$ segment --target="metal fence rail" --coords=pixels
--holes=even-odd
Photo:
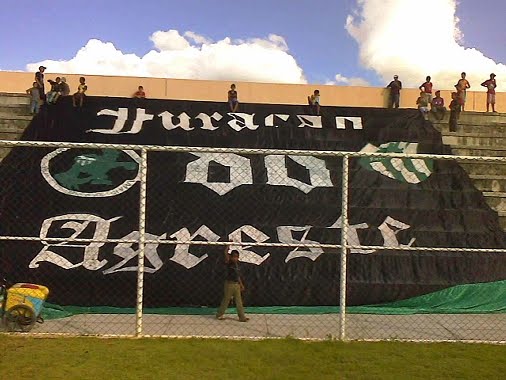
[[[506,342],[506,309],[469,309],[443,305],[430,309],[427,294],[432,294],[434,304],[465,294],[483,299],[491,288],[479,289],[481,283],[494,284],[506,279],[504,233],[478,190],[471,186],[467,175],[458,172],[458,162],[505,164],[506,157],[478,157],[445,155],[224,148],[15,141],[0,141],[0,145],[29,153],[26,163],[7,159],[2,163],[3,217],[10,223],[0,231],[2,273],[10,282],[50,283],[44,324],[36,325],[29,333],[114,336],[184,336],[254,338],[294,337],[308,339]],[[237,323],[233,303],[222,321],[214,318],[223,293],[224,257],[225,246],[239,251],[246,289],[243,295],[249,323]],[[134,167],[127,161],[132,157],[138,172],[135,177],[128,177],[120,191],[98,191],[93,196],[93,186],[107,187],[110,178],[101,178],[92,186],[80,168],[114,151],[111,156],[125,168]],[[421,216],[409,215],[409,219],[425,226],[414,239],[409,232],[412,225],[398,217],[408,209]],[[45,187],[31,188],[22,181],[39,172]],[[54,157],[66,154],[80,171],[74,172]],[[448,202],[439,208],[445,215],[431,216],[428,208],[435,202]],[[420,186],[435,172],[440,177],[432,188]],[[191,184],[184,190],[165,187],[170,175],[174,184]],[[177,230],[162,230],[173,219],[180,223]],[[431,222],[437,220],[447,230],[431,231]],[[277,226],[268,225],[268,215],[280,217]],[[53,169],[59,171],[59,180],[47,181]],[[278,208],[281,198],[291,200],[287,209]],[[478,221],[483,228],[481,234],[469,228]],[[244,189],[258,186],[258,192],[237,194]],[[473,202],[480,217],[471,221]],[[336,202],[330,210],[324,191]],[[439,194],[453,188],[454,199]],[[314,231],[328,241],[311,240]],[[322,197],[322,208],[314,211],[318,196]],[[105,173],[111,177],[123,175],[120,170]],[[431,265],[437,280],[427,278]],[[167,174],[156,170],[166,162]],[[382,299],[380,305],[364,301]],[[464,185],[454,181],[460,174]],[[79,182],[91,187],[81,190]],[[281,191],[293,189],[286,197]],[[68,182],[68,192],[60,189]],[[223,206],[234,201],[232,209]],[[43,213],[53,209],[53,216]],[[378,209],[377,216],[368,215]]]

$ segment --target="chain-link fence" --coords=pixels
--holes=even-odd
[[[3,305],[4,330],[28,330],[34,334],[236,337],[292,337],[313,339],[506,341],[506,240],[498,213],[488,205],[498,201],[482,192],[467,171],[471,165],[490,169],[506,164],[506,158],[482,158],[409,154],[409,147],[386,146],[369,153],[223,148],[210,148],[31,142],[2,142],[14,149],[0,165],[2,196],[0,270],[7,282]],[[48,288],[49,294],[42,310],[38,298],[45,298],[44,288],[18,284],[37,284]],[[40,313],[45,323],[36,323]]]

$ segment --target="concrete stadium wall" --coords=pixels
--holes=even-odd
[[[307,104],[307,97],[316,89],[320,90],[322,106],[386,107],[388,98],[388,89],[373,87],[356,87],[325,85],[299,84],[285,84],[242,82],[235,82],[237,86],[240,102],[251,103],[286,104]],[[229,88],[231,81],[217,81],[153,78],[85,75],[88,87],[88,94],[97,96],[130,97],[137,89],[139,85],[143,85],[148,98],[214,101],[226,101]],[[0,71],[0,92],[11,93],[25,93],[26,89],[30,87],[34,79],[34,73]],[[469,91],[467,96],[466,111],[486,111],[486,94],[485,89],[480,87],[480,91]],[[419,95],[419,89],[402,89],[401,102],[401,108],[416,108],[416,100]],[[73,74],[45,73],[46,80],[58,76],[65,76],[72,92],[77,88],[79,75]],[[506,103],[506,93],[497,93],[497,101],[499,111]],[[442,95],[447,106],[451,100],[451,91],[442,90]],[[478,89],[477,84],[473,86]]]

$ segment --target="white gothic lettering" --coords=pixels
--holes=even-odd
[[[81,266],[89,270],[97,270],[108,264],[106,259],[99,260],[99,249],[105,244],[101,242],[77,243],[70,244],[66,242],[62,242],[53,244],[48,243],[46,239],[50,238],[49,231],[55,224],[62,223],[58,230],[59,234],[53,238],[66,238],[70,239],[83,238],[83,233],[90,227],[94,233],[90,239],[102,241],[108,236],[111,223],[121,218],[117,217],[107,220],[97,216],[88,214],[67,214],[46,219],[42,224],[40,234],[44,247],[30,263],[28,268],[38,268],[41,262],[48,262],[66,269],[72,269]],[[83,258],[75,262],[75,257],[67,258],[57,253],[60,247],[69,247],[76,252],[75,256]],[[64,230],[69,230],[73,231],[70,235]]]
[[[108,238],[111,224],[122,217],[117,217],[107,220],[91,214],[67,214],[46,219],[42,224],[40,234],[44,246],[29,264],[29,268],[36,269],[44,262],[52,264],[66,270],[82,267],[91,271],[103,270],[103,274],[136,271],[138,250],[130,243],[118,243],[114,248],[112,254],[122,260],[105,269],[112,261],[100,256],[100,248],[104,245],[102,241]],[[203,224],[193,234],[186,228],[182,228],[170,235],[170,239],[175,239],[175,249],[170,261],[189,269],[197,266],[210,256],[206,253],[198,257],[190,252],[192,245],[187,243],[200,238],[210,242],[217,242],[222,238]],[[245,225],[229,233],[226,239],[234,243],[231,248],[240,250],[240,261],[260,266],[272,255],[266,252],[263,256],[254,251],[255,247],[247,245],[249,241],[260,243],[271,241],[276,243],[276,239],[268,235],[251,225]],[[410,247],[417,239],[411,238],[408,244],[401,244],[396,236],[399,231],[409,229],[409,225],[388,216],[378,228],[384,239],[383,247]],[[319,244],[319,242],[306,239],[313,226],[280,226],[276,228],[278,242],[288,244]],[[145,243],[145,273],[154,273],[162,268],[164,262],[158,254],[159,243]],[[319,247],[297,247],[288,253],[284,262],[304,258],[316,261],[324,251]],[[348,226],[348,245],[361,245],[357,230],[369,228],[366,222]],[[100,241],[85,243],[77,243],[65,242],[49,244],[50,237],[71,239],[85,238],[85,231],[88,231],[87,238]],[[167,234],[157,235],[146,233],[146,241],[166,239]],[[139,231],[134,231],[124,236],[125,241],[139,239]],[[376,252],[376,250],[351,249],[351,253],[370,254]],[[341,229],[341,216],[336,222],[327,228]],[[294,237],[293,232],[304,232],[300,240]],[[242,235],[248,236],[249,240],[243,241]],[[73,231],[70,235],[66,230]]]
[[[261,127],[280,127],[279,122],[285,123],[291,118],[295,118],[294,123],[299,128],[312,128],[319,129],[323,128],[321,116],[304,115],[271,114],[266,116],[258,117],[254,114],[240,113],[226,113],[227,119],[223,123],[219,123],[225,116],[217,112],[211,114],[199,113],[194,119],[185,112],[183,112],[178,115],[174,114],[168,110],[162,112],[157,115],[147,113],[145,109],[141,108],[135,108],[135,117],[131,124],[129,123],[128,108],[120,107],[116,110],[112,109],[103,109],[97,112],[98,117],[106,116],[116,118],[111,129],[94,129],[88,130],[88,132],[105,134],[138,134],[144,126],[144,122],[154,120],[158,121],[163,128],[169,131],[180,128],[187,131],[191,131],[196,129],[215,130],[226,126],[238,132],[245,130],[256,130]],[[350,116],[344,117],[337,116],[334,121],[334,127],[337,129],[346,129],[346,122],[351,125],[353,130],[358,130],[362,129],[362,118]],[[178,123],[173,122],[178,119]]]

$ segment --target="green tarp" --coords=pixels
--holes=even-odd
[[[392,315],[415,314],[473,314],[506,313],[506,280],[497,282],[459,285],[425,295],[385,304],[361,306],[352,306],[347,308],[347,312],[353,314],[375,314]],[[54,319],[67,317],[78,314],[135,314],[135,308],[119,308],[102,306],[92,307],[68,306],[60,306],[46,303],[42,313],[45,319]],[[326,314],[339,312],[339,306],[317,306],[311,307],[289,306],[281,307],[248,307],[247,312],[253,314]],[[168,307],[164,308],[144,309],[144,313],[149,314],[172,315],[211,315],[216,312],[216,308],[200,307]]]

